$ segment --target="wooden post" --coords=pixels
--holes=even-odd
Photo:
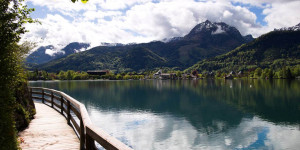
[[[94,138],[91,138],[87,133],[86,135],[86,150],[96,150],[95,143],[93,139]]]
[[[84,150],[85,148],[85,140],[84,127],[83,122],[81,117],[80,119],[80,150]]]
[[[30,88],[30,98],[32,101],[32,88]]]
[[[70,108],[71,110],[70,106],[71,108],[70,102],[71,101],[67,100],[67,121],[69,125],[71,125],[70,122],[71,114],[70,113]]]
[[[64,109],[63,104],[63,100],[64,102],[63,97],[62,95],[60,101],[61,99],[61,113],[63,116],[63,107]]]
[[[44,101],[44,89],[42,89],[42,103],[46,103]]]
[[[52,91],[51,92],[51,106],[53,109],[54,105],[53,107],[54,99],[54,95]]]

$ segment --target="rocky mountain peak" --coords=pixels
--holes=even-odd
[[[223,22],[212,22],[208,20],[197,25],[191,30],[189,34],[184,37],[186,39],[191,40],[195,40],[206,39],[209,37],[220,37],[220,36],[224,38],[229,37],[236,39],[239,41],[243,42],[247,41],[244,38],[236,28],[227,24]]]
[[[215,22],[213,23],[208,20],[206,20],[206,21],[199,24],[194,27],[189,34],[195,34],[208,33],[213,35],[218,34],[233,33],[239,33],[239,31],[234,27],[230,26],[223,22]]]
[[[247,34],[249,35],[244,36],[244,39],[247,41],[245,42],[250,42],[254,40],[253,36],[251,34]]]

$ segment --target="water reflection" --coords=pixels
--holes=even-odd
[[[300,81],[275,80],[271,81],[267,80],[208,80],[186,81],[154,81],[85,81],[41,82],[32,82],[31,86],[42,86],[61,90],[65,92],[85,104],[93,122],[98,126],[104,129],[114,136],[136,149],[259,149],[275,149],[296,148],[300,146],[300,133],[299,129],[300,111]]]

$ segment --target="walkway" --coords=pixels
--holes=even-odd
[[[70,149],[75,150],[80,148],[80,144],[79,140],[74,131],[67,123],[67,121],[61,114],[50,107],[46,105],[41,103],[35,102],[36,112],[35,119],[32,120],[28,128],[19,134],[20,137],[24,139],[24,143],[20,144],[23,150],[68,150]]]

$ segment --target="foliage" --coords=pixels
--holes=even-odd
[[[87,3],[89,1],[87,0],[81,0],[82,3]],[[78,1],[79,0],[70,0],[74,3]]]
[[[17,149],[17,143],[14,116],[14,111],[17,105],[15,94],[21,83],[26,82],[22,67],[22,60],[24,55],[29,49],[31,43],[25,43],[21,45],[16,44],[20,41],[21,35],[26,32],[26,31],[23,25],[26,23],[30,23],[35,22],[28,16],[34,9],[28,9],[27,6],[22,4],[23,0],[0,0],[0,38],[1,36],[0,45],[0,69],[1,73],[0,78],[0,102],[1,106],[0,111],[0,129],[1,133],[0,138],[0,149]]]

